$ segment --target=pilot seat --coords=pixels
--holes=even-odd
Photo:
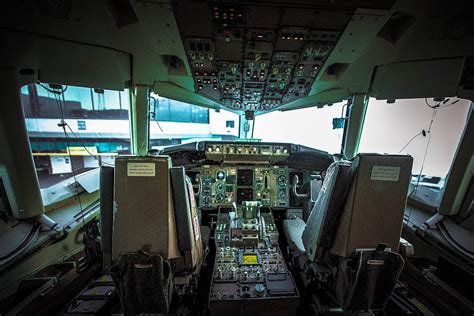
[[[201,231],[199,216],[190,180],[186,177],[184,167],[172,167],[170,158],[166,156],[141,157],[123,156],[115,160],[115,187],[114,198],[116,211],[114,216],[112,254],[114,262],[110,270],[125,315],[144,313],[168,313],[172,307],[172,300],[178,301],[181,309],[187,300],[191,300],[197,288],[197,281],[204,261],[205,245]]]
[[[371,312],[383,310],[403,268],[404,260],[398,252],[404,211],[411,174],[412,160],[411,156],[395,155],[359,154],[351,161],[340,160],[332,163],[328,169],[314,206],[306,223],[300,218],[284,219],[283,227],[287,239],[291,263],[295,271],[299,273],[303,284],[310,296],[312,311],[317,314],[338,310],[342,312]]]

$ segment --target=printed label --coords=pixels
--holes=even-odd
[[[130,162],[132,163],[127,163],[127,175],[133,177],[151,177],[155,176],[155,164],[153,163],[134,163]]]
[[[382,181],[391,181],[395,182],[399,180],[400,167],[382,166],[373,166],[372,169],[371,176],[371,180]]]

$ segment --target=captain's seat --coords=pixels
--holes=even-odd
[[[109,269],[121,301],[124,314],[153,313],[168,313],[173,295],[186,295],[187,290],[193,291],[203,262],[203,242],[197,209],[193,194],[192,186],[182,167],[172,168],[169,156],[139,157],[126,156],[115,159],[115,198],[116,212],[114,217],[112,255],[116,264]]]
[[[327,284],[319,284],[318,288],[326,286],[334,290],[339,304],[345,311],[364,310],[383,310],[403,266],[403,258],[397,254],[408,187],[411,175],[412,160],[411,156],[368,154],[359,154],[351,161],[336,161],[329,167],[318,197],[306,223],[300,218],[284,220],[284,229],[294,266],[299,269],[305,284],[309,285],[317,274],[326,274],[322,279],[327,280],[334,268],[338,270],[337,279],[327,281]]]

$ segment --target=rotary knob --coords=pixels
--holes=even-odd
[[[256,284],[255,287],[255,292],[256,296],[261,297],[264,295],[265,291],[265,286],[262,284]]]

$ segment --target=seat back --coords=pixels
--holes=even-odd
[[[331,248],[334,240],[340,218],[343,211],[345,198],[351,183],[351,163],[347,161],[335,162],[329,166],[317,199],[307,221],[302,237],[304,246],[309,259],[313,261]]]
[[[169,262],[165,260],[159,255],[151,255],[141,252],[131,253],[122,254],[115,264],[110,269],[110,274],[113,280],[123,309],[124,315],[136,315],[142,313],[158,313],[167,314],[170,307],[173,291],[173,279]]]
[[[392,251],[397,252],[401,234],[402,224],[408,189],[411,177],[412,157],[403,155],[359,154],[354,159],[352,164],[353,174],[352,183],[338,227],[331,253],[340,257],[352,257],[357,249],[374,249],[380,244],[386,244]]]
[[[395,286],[404,265],[404,260],[400,254],[389,251],[384,251],[383,246],[375,250],[363,250],[358,253],[357,264],[356,270],[348,269],[342,269],[339,274],[339,280],[344,279],[349,284],[343,284],[339,283],[341,290],[339,294],[343,296],[339,298],[345,311],[355,311],[368,310],[379,311],[384,310],[392,291]]]
[[[176,258],[180,256],[177,242],[176,223],[170,177],[171,162],[169,157],[165,156],[144,157],[122,156],[115,159],[115,186],[114,197],[116,210],[114,218],[113,231],[113,241],[112,250],[114,260],[118,259],[121,254],[135,252],[140,250],[153,254],[159,254],[165,259]]]

